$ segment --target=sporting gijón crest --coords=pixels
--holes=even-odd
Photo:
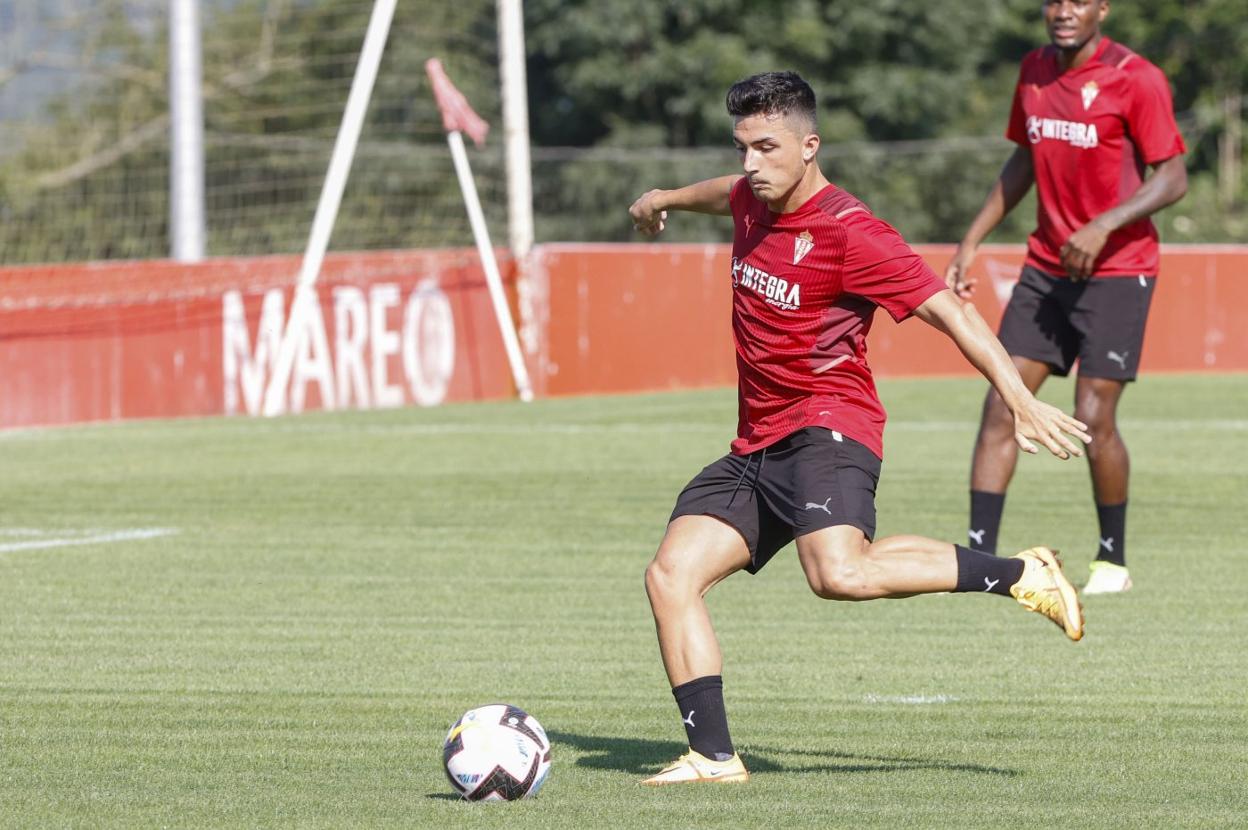
[[[794,238],[793,264],[796,265],[814,248],[814,238],[809,230],[804,230]]]
[[[1087,111],[1098,96],[1100,90],[1098,85],[1095,81],[1089,80],[1081,89],[1081,97],[1084,110]]]

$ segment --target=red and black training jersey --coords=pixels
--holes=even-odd
[[[1006,137],[1031,151],[1038,196],[1037,227],[1029,239],[1027,263],[1054,276],[1066,276],[1059,252],[1071,235],[1098,215],[1128,199],[1144,181],[1146,167],[1186,152],[1175,120],[1168,82],[1159,68],[1109,38],[1103,38],[1093,56],[1079,68],[1061,72],[1057,49],[1051,45],[1031,52],[1023,60]],[[1095,263],[1094,276],[1156,275],[1159,261],[1158,235],[1151,221],[1146,218],[1113,232]]]
[[[739,381],[739,425],[732,452],[746,455],[807,426],[821,426],[858,440],[881,458],[885,412],[879,400],[867,360],[867,337],[877,305],[899,322],[946,285],[888,224],[874,216],[860,200],[830,184],[792,213],[776,214],[754,196],[744,177],[732,187],[730,200],[735,227],[732,262],[733,326]]]

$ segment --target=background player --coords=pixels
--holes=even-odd
[[[729,737],[722,690],[722,658],[703,597],[717,582],[742,569],[755,573],[782,547],[795,539],[798,557],[812,591],[826,599],[863,600],[938,592],[983,592],[1008,596],[1055,621],[1073,641],[1083,636],[1082,610],[1052,551],[1037,547],[1006,559],[914,535],[875,540],[875,500],[885,419],[866,360],[866,337],[877,305],[899,321],[913,314],[946,333],[998,390],[1014,418],[1014,441],[1033,453],[1036,439],[1062,459],[1081,450],[1063,431],[1086,441],[1082,424],[1034,398],[973,306],[962,304],[897,234],[856,198],[828,183],[818,167],[814,92],[799,76],[788,72],[757,75],[733,85],[726,100],[744,176],[725,176],[671,191],[651,190],[629,208],[637,230],[653,235],[663,229],[669,208],[733,216],[733,327],[738,359],[740,406],[738,433],[729,454],[705,468],[681,493],[656,556],[645,575],[665,668],[689,739],[690,751],[645,784],[745,781],[749,776]]]
[[[1159,257],[1157,232],[1148,217],[1185,194],[1184,144],[1175,122],[1168,83],[1159,68],[1101,34],[1101,24],[1109,11],[1109,0],[1049,0],[1042,7],[1051,45],[1031,52],[1023,60],[1007,134],[1017,146],[946,270],[946,282],[963,297],[969,297],[975,282],[967,273],[979,244],[1036,182],[1038,191],[1037,229],[1030,235],[1026,263],[1001,324],[1000,337],[1028,388],[1034,393],[1050,374],[1065,376],[1078,358],[1074,416],[1088,424],[1092,437],[1088,457],[1100,529],[1098,552],[1083,593],[1122,592],[1132,587],[1124,556],[1129,467],[1128,452],[1116,426],[1117,405],[1126,383],[1136,377]],[[995,390],[988,391],[972,462],[969,536],[977,548],[994,553],[1006,492],[1017,462],[1009,410]],[[1145,181],[1146,164],[1154,169]]]

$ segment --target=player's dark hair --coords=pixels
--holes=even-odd
[[[816,98],[813,89],[802,77],[790,70],[757,74],[737,82],[728,91],[726,101],[728,113],[735,117],[745,117],[762,114],[767,115],[797,116],[808,122],[810,131],[814,131],[816,123]]]

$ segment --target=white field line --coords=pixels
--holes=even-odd
[[[1131,430],[1156,431],[1248,431],[1248,419],[1124,419],[1117,422],[1121,428]],[[899,421],[888,421],[885,429],[907,432],[949,431],[978,430],[979,421]]]
[[[231,419],[225,423],[213,423],[207,427],[214,432],[233,434],[331,434],[335,433],[401,435],[555,435],[700,434],[732,434],[732,424],[728,420],[712,422],[621,422],[609,424],[579,423],[540,423],[504,422],[489,424],[440,423],[428,424],[389,424],[363,425],[353,422],[331,423],[278,423],[256,419]],[[1182,432],[1248,432],[1248,419],[1126,419],[1119,422],[1121,428],[1128,431]],[[972,432],[978,428],[978,422],[969,420],[890,420],[886,426],[889,433]],[[71,434],[70,429],[58,428],[0,430],[0,441],[53,439]],[[183,429],[173,421],[151,429]]]
[[[720,433],[731,434],[733,424],[726,422],[622,422],[610,424],[550,424],[514,423],[479,424],[446,423],[436,424],[396,424],[363,426],[348,424],[263,424],[259,428],[265,431],[305,433],[353,433],[420,435],[506,435],[510,434],[597,435],[666,433],[691,434]],[[1248,419],[1211,419],[1159,420],[1125,420],[1118,422],[1121,428],[1128,430],[1175,432],[1192,431],[1248,431]],[[897,432],[972,432],[978,428],[978,421],[897,421],[888,421],[887,430]]]
[[[935,695],[911,695],[893,696],[869,694],[864,697],[865,702],[871,704],[935,705],[956,702],[958,698],[948,695],[941,694]]]
[[[0,553],[5,553],[29,550],[112,543],[122,541],[145,540],[177,534],[179,530],[170,528],[134,528],[112,531],[81,531],[84,535],[64,535],[65,531],[57,531],[59,535],[48,538],[39,538],[26,541],[0,543]],[[15,528],[11,529],[0,529],[0,536],[16,536],[21,537],[44,536],[49,532],[26,528]]]

